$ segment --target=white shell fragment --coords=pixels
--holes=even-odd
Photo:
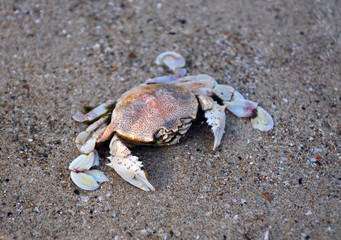
[[[270,114],[261,107],[258,107],[257,110],[257,115],[256,117],[251,119],[251,123],[253,127],[254,128],[263,131],[267,131],[273,128],[274,122],[273,124],[273,120]]]
[[[93,165],[94,159],[94,154],[92,151],[91,153],[87,155],[83,154],[79,156],[75,159],[73,160],[69,166],[69,168],[71,171],[78,172],[83,172],[90,169]]]
[[[249,118],[255,116],[255,114],[258,104],[254,102],[248,100],[237,98],[235,100],[234,98],[231,102],[227,101],[223,101],[229,111],[230,111],[234,114],[239,117],[245,117]]]
[[[97,182],[94,177],[85,173],[76,173],[71,171],[71,178],[76,185],[82,189],[87,190],[94,190],[98,188],[99,188],[100,185]]]
[[[101,183],[109,180],[104,174],[104,173],[98,170],[90,170],[86,172],[85,173],[87,174],[93,177],[94,177],[95,181],[99,182]]]
[[[170,52],[165,52],[159,55],[156,59],[156,64],[159,65],[163,66],[170,70],[174,72],[176,72],[176,70],[185,66],[185,60],[180,54],[173,52],[172,52],[168,51]]]

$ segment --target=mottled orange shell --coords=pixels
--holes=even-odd
[[[112,115],[112,122],[114,130],[119,137],[136,144],[155,142],[154,136],[156,132],[162,128],[176,132],[182,124],[180,119],[189,118],[196,119],[198,108],[198,102],[195,95],[190,91],[182,87],[165,84],[154,84],[152,85],[143,85],[132,89],[123,94],[117,103]]]

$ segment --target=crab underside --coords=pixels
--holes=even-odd
[[[77,136],[76,141],[77,147],[82,154],[70,163],[71,178],[78,187],[87,190],[93,190],[98,188],[100,183],[109,180],[102,172],[90,168],[99,165],[99,158],[95,148],[96,143],[103,142],[111,139],[110,144],[110,161],[107,165],[113,168],[124,179],[133,185],[147,191],[156,189],[150,184],[146,172],[141,169],[143,163],[136,158],[127,147],[137,145],[170,145],[178,143],[179,139],[187,132],[192,123],[196,119],[199,106],[204,111],[207,124],[211,127],[214,138],[213,150],[219,146],[224,132],[225,124],[225,109],[239,117],[250,118],[253,128],[268,132],[273,126],[272,116],[263,109],[257,103],[247,100],[230,86],[219,84],[211,77],[204,74],[193,76],[186,76],[185,61],[181,55],[173,52],[166,52],[159,55],[156,60],[156,64],[160,65],[173,74],[150,79],[123,94],[117,101],[111,99],[86,113],[77,113],[72,117],[79,122],[91,122],[88,128]]]

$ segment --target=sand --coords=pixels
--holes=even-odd
[[[0,5],[0,199],[0,239],[341,239],[340,215],[340,121],[340,99],[341,1],[196,1],[2,1]],[[158,54],[169,50],[178,52],[186,58],[188,74],[204,73],[213,76],[219,83],[231,85],[249,99],[258,103],[273,116],[275,123],[273,130],[264,133],[251,128],[250,121],[228,114],[223,141],[216,151],[212,151],[213,138],[202,114],[178,145],[162,148],[138,147],[131,150],[142,160],[156,192],[145,192],[130,185],[107,166],[108,144],[103,144],[98,148],[101,164],[97,169],[103,170],[110,180],[94,191],[80,190],[70,179],[68,165],[79,153],[74,142],[76,135],[86,128],[86,124],[75,123],[70,117],[85,105],[97,105],[109,99],[118,99],[126,90],[162,73],[153,62]]]

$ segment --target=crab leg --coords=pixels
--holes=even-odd
[[[210,97],[215,96],[219,98],[230,112],[239,117],[251,118],[251,125],[256,129],[263,131],[267,131],[273,128],[273,121],[271,115],[262,108],[258,106],[258,103],[245,99],[240,93],[233,88],[227,85],[218,84],[213,78],[207,75],[202,74],[195,76],[187,76],[168,83],[183,86],[197,94]]]
[[[86,130],[79,133],[75,141],[77,147],[81,153],[83,153],[87,154],[93,151],[95,147],[95,145],[99,137],[100,136],[101,136],[104,131],[106,126],[108,126],[104,123],[107,121],[109,117],[107,116],[101,118],[89,126]],[[91,137],[89,139],[89,137],[91,133],[93,133]],[[99,129],[96,131],[94,130]]]
[[[78,157],[69,165],[69,169],[71,170],[71,178],[77,186],[85,190],[94,190],[98,188],[99,186],[98,182],[102,183],[100,182],[108,181],[108,179],[101,171],[97,170],[91,170],[89,169],[93,166],[98,165],[98,156],[97,151],[94,151],[87,155],[83,154]]]
[[[92,124],[84,131],[79,134],[76,139],[76,143],[77,147],[83,154],[74,159],[69,166],[69,168],[71,171],[71,178],[77,186],[85,190],[93,190],[98,188],[99,186],[98,182],[108,181],[107,177],[99,170],[90,170],[91,167],[99,165],[99,159],[97,151],[95,149],[95,145],[100,137],[103,133],[106,128],[106,124],[105,123],[110,116],[106,116],[101,118]],[[92,132],[91,138],[89,137]]]
[[[108,100],[108,101],[98,106],[87,113],[85,114],[78,112],[72,117],[73,119],[79,122],[92,121],[105,114],[109,112],[113,106],[115,104],[116,100]]]
[[[258,103],[248,100],[244,99],[244,97],[237,91],[236,91],[231,87],[224,85],[218,85],[213,89],[214,94],[221,99],[226,106],[227,109],[235,115],[239,117],[251,118],[251,125],[256,129],[263,131],[267,131],[273,128],[273,120],[270,114],[262,108],[258,106]],[[234,90],[230,91],[230,89],[226,91],[222,91],[223,94],[227,92],[231,93],[231,97],[226,97],[214,90],[217,88],[230,88]]]
[[[143,166],[141,161],[138,161],[137,157],[132,155],[129,149],[115,136],[111,139],[110,145],[110,152],[111,156],[107,158],[112,162],[107,165],[115,169],[115,170],[123,179],[127,181],[131,184],[141,189],[146,191],[155,190],[155,188],[149,183],[147,173],[140,168]]]

